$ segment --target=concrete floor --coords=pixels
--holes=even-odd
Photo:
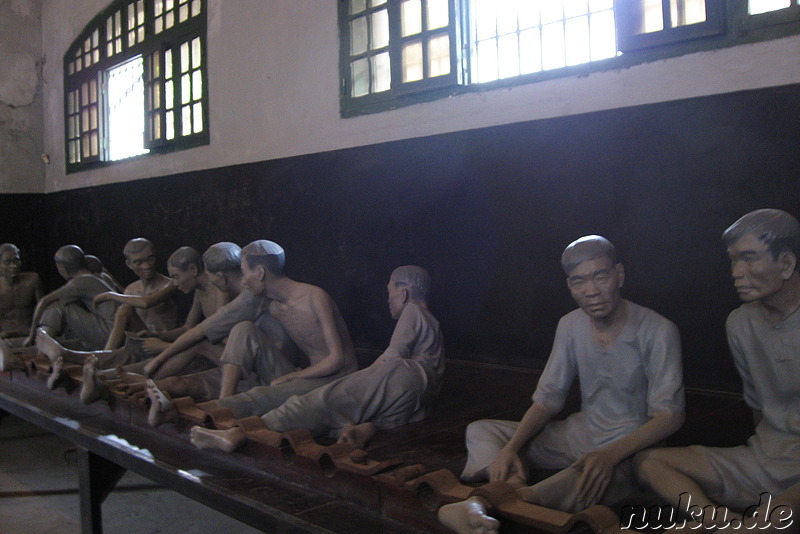
[[[78,489],[77,456],[69,443],[11,415],[1,414],[0,419],[0,534],[80,534],[80,519]],[[193,501],[173,491],[161,487],[141,476],[128,472],[103,504],[103,529],[105,534],[150,534],[167,533],[230,534],[253,534],[259,531]]]

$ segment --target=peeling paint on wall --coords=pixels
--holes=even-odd
[[[45,172],[42,155],[43,151],[44,123],[42,97],[44,59],[41,42],[41,0],[0,1],[0,193],[44,192]]]

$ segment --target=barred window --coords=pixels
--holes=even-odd
[[[489,87],[499,84],[527,83],[557,76],[623,67],[650,60],[800,33],[800,0],[339,0],[341,99],[341,114],[347,116],[374,112],[478,89],[482,83]]]
[[[140,155],[188,148],[209,143],[207,76],[205,55],[206,23],[206,0],[116,0],[96,16],[70,47],[64,57],[66,154],[67,171],[72,172]]]

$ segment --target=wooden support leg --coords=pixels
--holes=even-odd
[[[124,474],[126,470],[112,462],[87,450],[78,448],[79,466],[79,484],[82,534],[102,534],[102,518],[101,507],[103,502]]]

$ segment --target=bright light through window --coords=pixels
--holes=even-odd
[[[139,56],[106,71],[106,83],[108,103],[108,146],[110,160],[118,160],[150,152],[144,146],[144,105],[143,58]]]
[[[748,5],[749,14],[759,14],[780,9],[783,9],[791,6],[794,0],[749,0]]]
[[[617,55],[613,0],[475,0],[473,6],[473,31],[474,43],[472,59],[474,65],[475,81],[479,83],[609,58]]]

